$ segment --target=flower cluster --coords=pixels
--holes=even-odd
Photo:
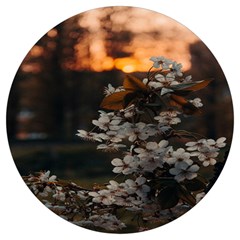
[[[218,160],[220,149],[226,146],[225,137],[221,137],[216,140],[204,138],[199,139],[197,134],[183,130],[175,129],[175,125],[180,125],[186,115],[193,114],[199,110],[203,105],[200,98],[187,99],[187,94],[205,87],[211,82],[207,80],[193,81],[191,76],[184,76],[181,64],[161,56],[149,58],[153,63],[146,77],[141,80],[134,77],[128,77],[124,80],[123,85],[116,88],[110,84],[105,89],[105,96],[100,106],[105,110],[99,110],[99,118],[92,120],[93,127],[92,131],[78,130],[77,135],[84,140],[98,142],[97,150],[104,151],[118,151],[120,155],[111,160],[113,171],[123,181],[110,180],[109,183],[100,188],[90,189],[84,189],[72,183],[64,186],[58,183],[55,176],[49,176],[50,172],[41,173],[37,176],[32,176],[26,179],[34,193],[44,197],[51,195],[57,205],[47,202],[48,207],[54,211],[59,211],[61,216],[69,216],[70,213],[74,213],[75,218],[66,218],[79,226],[91,228],[102,228],[108,231],[118,231],[128,226],[118,218],[119,208],[142,217],[142,221],[157,221],[166,223],[169,219],[167,210],[171,209],[177,216],[179,212],[183,213],[196,204],[203,196],[210,180],[199,175],[208,165],[215,165]]]
[[[217,161],[216,158],[218,157],[220,149],[221,148],[225,147],[226,145],[225,140],[227,139],[224,137],[222,137],[216,140],[216,141],[212,139],[201,139],[196,142],[190,142],[186,143],[187,149],[189,151],[191,151],[191,156],[197,156],[200,161],[202,162],[203,166],[207,167],[207,166],[211,165],[215,165]]]

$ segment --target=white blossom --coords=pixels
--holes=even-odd
[[[38,193],[39,195],[43,197],[47,197],[49,194],[50,193],[54,191],[48,186],[46,186],[43,190],[43,191]]]
[[[117,130],[121,127],[118,126],[122,120],[122,118],[118,116],[117,115],[116,117],[114,112],[111,112],[107,113],[103,111],[99,111],[100,115],[98,119],[99,120],[92,120],[92,123],[100,129],[104,131],[113,130]]]
[[[186,150],[182,148],[178,148],[177,150],[172,152],[171,155],[171,157],[169,157],[167,162],[170,164],[173,164],[179,162],[181,164],[182,161],[185,165],[185,163],[189,165],[190,165],[194,162],[190,159],[191,155],[190,153],[185,151]]]
[[[108,96],[116,92],[124,91],[124,88],[121,86],[117,88],[114,87],[110,84],[108,84],[108,86],[104,88],[104,93],[107,97]]]
[[[55,198],[57,200],[61,201],[65,201],[66,196],[64,190],[63,192],[63,188],[58,186],[57,188],[56,186],[56,191],[54,195],[53,193],[53,198]]]
[[[56,182],[56,176],[54,175],[53,174],[50,178],[50,171],[46,171],[48,172],[43,173],[45,172],[41,172],[39,178],[40,181],[43,182]]]
[[[111,191],[104,189],[102,190],[101,190],[97,192],[89,192],[89,195],[93,197],[92,201],[95,203],[101,203],[105,205],[109,205],[113,204],[115,200],[113,194],[112,196]]]
[[[94,132],[88,132],[84,130],[78,130],[78,134],[76,134],[76,135],[85,140],[94,141],[102,142],[103,138],[101,137],[104,136]]]
[[[192,100],[189,100],[189,102],[193,104],[195,107],[199,108],[203,106],[203,105],[200,98],[196,98]]]
[[[190,142],[186,143],[187,149],[188,151],[192,151],[191,156],[197,156],[198,158],[202,163],[204,167],[206,167],[210,165],[215,165],[217,161],[216,158],[219,154],[219,148],[221,148],[225,146],[227,144],[224,142],[226,139],[225,137],[221,137],[216,141],[212,139],[201,139],[196,142]]]
[[[106,114],[105,116],[101,116],[98,120],[92,120],[92,123],[96,126],[105,131],[107,131],[109,128],[110,119],[108,115]]]
[[[182,64],[181,63],[173,62],[172,65],[172,71],[175,75],[180,77],[184,75],[183,74],[181,70],[182,68]]]
[[[138,162],[138,158],[135,156],[126,155],[123,159],[123,160],[116,158],[111,161],[112,165],[116,167],[113,170],[114,173],[124,173],[122,174],[127,175],[137,171]]]
[[[196,203],[198,203],[203,199],[206,194],[205,192],[201,192],[197,194],[195,198],[196,198]]]
[[[133,142],[138,139],[145,140],[150,136],[154,136],[157,132],[155,128],[154,130],[151,126],[151,125],[141,122],[134,124],[127,122],[126,123],[122,125],[121,132],[119,133],[128,136],[128,140],[131,142]]]
[[[77,196],[82,200],[86,200],[88,196],[88,193],[85,191],[81,191],[83,190],[77,192]]]
[[[161,74],[156,74],[155,76],[155,80],[150,81],[148,85],[149,86],[153,88],[158,89],[156,88],[166,87],[179,84],[179,82],[175,81],[175,76],[171,73],[169,73],[165,76]]]
[[[180,182],[186,179],[190,180],[196,177],[197,177],[197,171],[199,170],[199,166],[195,164],[190,166],[185,162],[176,162],[173,169],[172,167],[169,171],[170,174],[174,175],[174,179],[179,182]]]
[[[226,142],[225,144],[226,138],[225,137],[221,137],[217,139],[215,145],[215,147],[220,148],[222,148],[226,146]]]
[[[153,67],[158,68],[162,67],[160,68],[164,69],[169,69],[170,65],[174,62],[173,61],[162,56],[158,56],[160,57],[151,57],[150,60],[153,61]]]
[[[210,165],[215,165],[217,161],[216,161],[215,157],[216,158],[219,154],[216,149],[208,149],[207,151],[207,148],[205,152],[203,151],[201,152],[197,155],[199,160],[203,162],[204,163],[202,163],[204,167],[206,167]]]
[[[150,187],[144,183],[146,183],[146,178],[144,177],[138,177],[135,181],[131,179],[127,179],[125,182],[127,186],[126,191],[130,194],[136,194],[143,199],[145,198],[147,194],[150,190]]]
[[[117,151],[121,148],[125,148],[127,146],[123,144],[113,143],[108,143],[106,144],[99,144],[97,147],[98,150],[100,150],[108,152],[113,152]]]
[[[172,110],[173,111],[164,111],[160,112],[159,116],[154,117],[154,119],[158,121],[160,123],[158,124],[165,125],[175,125],[181,122],[181,119],[176,116],[179,114],[180,114],[180,112]]]
[[[216,149],[225,147],[226,143],[225,142],[226,138],[224,137],[220,137],[222,138],[218,138],[216,141],[212,139],[201,139],[196,142],[190,142],[186,143],[187,149],[189,151],[197,151],[201,152],[202,151],[207,151],[204,149],[216,148]]]
[[[115,92],[115,88],[110,84],[108,84],[108,86],[104,88],[104,93],[107,97],[108,96]]]
[[[192,82],[192,77],[193,76],[189,75],[185,77],[183,81],[185,83]]]
[[[144,171],[152,172],[155,168],[160,167],[162,167],[163,161],[163,157],[166,150],[166,146],[168,145],[168,141],[164,140],[163,140],[158,143],[154,142],[148,142],[144,147],[140,148],[136,148],[133,150],[137,153],[140,160],[139,165],[143,168],[143,172]]]

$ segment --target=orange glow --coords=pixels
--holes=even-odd
[[[30,54],[34,57],[38,57],[42,55],[44,50],[43,47],[36,45],[31,49]]]
[[[122,70],[122,71],[126,73],[130,73],[135,71],[135,66],[131,65],[127,65],[123,67]]]
[[[114,61],[113,58],[109,57],[105,57],[107,58],[103,59],[102,64],[102,68],[105,70],[109,70],[113,69],[114,65]]]
[[[147,70],[151,67],[151,63],[148,58],[137,59],[133,57],[128,57],[124,58],[119,58],[115,59],[114,64],[115,62],[115,67],[120,70],[121,70],[126,73],[129,73],[137,71],[149,71]]]
[[[86,12],[82,14],[78,21],[79,27],[88,29],[88,37],[82,39],[74,46],[75,52],[75,64],[70,68],[79,71],[90,70],[99,72],[108,70],[117,69],[126,73],[137,72],[147,72],[153,63],[148,59],[152,56],[163,56],[183,64],[183,70],[186,71],[191,67],[191,56],[189,50],[189,45],[199,40],[192,32],[172,19],[158,13],[142,9],[121,7],[117,7],[115,12],[114,7],[110,9],[97,9]],[[129,40],[127,35],[118,41],[118,38],[111,39],[116,33],[120,35],[123,31],[133,33]],[[115,58],[110,54],[116,50],[117,55],[121,51],[127,53],[128,57],[119,57]],[[104,29],[104,24],[108,24],[108,30]],[[111,21],[106,20],[108,15],[109,14]],[[53,36],[52,30],[47,34]],[[104,18],[106,23],[100,20]]]
[[[115,59],[114,64],[115,62],[115,67],[120,70],[123,70],[125,72],[129,72],[127,73],[133,72],[136,68],[137,64],[138,66],[138,61],[136,59],[128,57],[124,58],[119,58]]]
[[[58,33],[56,29],[54,29],[50,30],[47,34],[49,38],[50,37],[53,38],[57,36]]]

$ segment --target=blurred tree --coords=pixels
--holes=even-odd
[[[203,133],[209,135],[213,138],[217,138],[221,136],[225,136],[231,142],[233,127],[233,113],[231,97],[230,91],[224,74],[220,66],[217,61],[213,55],[203,42],[199,41],[194,43],[189,46],[191,57],[191,68],[189,72],[194,78],[196,80],[200,80],[204,78],[214,78],[210,85],[206,88],[204,92],[200,93],[205,95],[201,99],[206,99],[204,107],[204,114],[201,119],[202,123],[198,126],[202,126]]]
[[[104,87],[109,83],[119,85],[123,73],[115,69],[124,70],[124,65],[117,69],[116,60],[122,60],[125,65],[132,61],[130,71],[143,71],[137,67],[148,66],[150,54],[162,54],[167,53],[167,57],[177,60],[180,55],[181,61],[189,55],[188,50],[183,50],[194,38],[186,34],[186,29],[178,25],[171,20],[165,17],[153,12],[149,12],[145,10],[125,7],[111,7],[90,11],[70,18],[52,29],[39,40],[28,53],[21,65],[14,80],[9,99],[7,120],[9,139],[17,138],[22,139],[34,138],[38,139],[46,136],[50,139],[61,140],[73,140],[77,129],[86,127],[96,115],[96,110],[101,100]],[[226,136],[223,131],[225,122],[231,123],[231,101],[228,90],[225,86],[225,78],[214,58],[203,43],[199,42],[190,45],[191,63],[192,67],[189,72],[193,75],[195,80],[199,80],[205,77],[212,77],[216,79],[209,87],[208,96],[210,104],[206,104],[207,110],[207,121],[204,115],[200,120],[205,135],[207,130],[211,128],[211,134],[214,138],[217,133]],[[212,116],[216,105],[219,110],[224,107],[228,111],[223,119],[220,115]],[[189,126],[194,124],[189,119]],[[209,94],[213,90],[215,94]],[[139,62],[140,58],[144,62]]]

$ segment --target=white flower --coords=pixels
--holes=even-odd
[[[109,138],[107,139],[110,141],[114,143],[117,143],[122,141],[122,138],[126,137],[123,135],[118,134],[118,133],[117,131],[109,130],[111,131],[107,131],[106,134]]]
[[[205,192],[201,192],[197,194],[195,198],[196,199],[196,203],[199,203],[204,197],[206,195]]]
[[[56,191],[54,195],[53,194],[53,198],[55,198],[57,200],[61,201],[65,201],[66,194],[63,192],[63,188],[58,186],[57,188],[56,186]]]
[[[162,69],[169,69],[169,67],[173,62],[173,61],[162,56],[158,56],[160,57],[151,57],[150,60],[154,62],[153,65],[153,67],[158,68],[162,67]]]
[[[88,133],[87,131],[83,130],[78,130],[78,134],[75,134],[78,136],[82,138],[83,139],[87,139]]]
[[[110,84],[108,84],[108,86],[104,88],[104,93],[107,97],[108,96],[115,92],[115,88]]]
[[[92,202],[97,203],[101,203],[105,205],[111,205],[113,204],[115,200],[113,194],[111,194],[111,191],[104,189],[102,190],[101,190],[97,192],[89,192],[88,194],[93,197]]]
[[[122,120],[121,118],[115,118],[117,119],[112,119],[109,125],[109,129],[113,131],[119,130],[120,128],[120,126],[119,125]]]
[[[105,131],[107,131],[109,127],[110,119],[108,115],[104,115],[106,116],[102,116],[97,120],[92,120],[92,123],[96,126],[97,126],[101,129]]]
[[[127,122],[123,124],[120,132],[120,136],[122,134],[128,136],[128,140],[132,142],[133,142],[138,139],[145,140],[150,136],[156,135],[157,131],[150,126],[152,125],[148,125],[142,122],[137,122],[139,123],[134,124]]]
[[[139,197],[136,198],[132,196],[128,197],[125,200],[124,206],[128,207],[126,209],[130,211],[134,211],[134,212],[142,210],[141,206],[143,203],[139,198]]]
[[[99,111],[100,113],[100,118],[99,116],[98,120],[92,120],[92,123],[96,126],[100,128],[100,129],[105,131],[112,130],[117,130],[121,127],[118,126],[119,124],[122,120],[122,118],[118,116],[115,116],[114,112],[111,112],[107,113],[103,111]]]
[[[148,85],[150,87],[153,89],[161,88],[163,85],[162,83],[155,81],[150,81]]]
[[[108,86],[104,88],[104,93],[107,97],[108,96],[116,92],[124,91],[124,88],[121,86],[117,88],[115,88],[110,84],[108,84]]]
[[[140,157],[143,156],[148,155],[148,154],[153,152],[159,148],[159,145],[155,142],[147,142],[144,148],[135,148],[134,150],[137,154],[138,152],[138,156]]]
[[[182,71],[181,73],[182,65],[181,63],[173,62],[172,65],[172,72],[176,75],[180,77],[184,75],[183,74]]]
[[[193,76],[189,75],[185,77],[183,81],[185,83],[192,82],[192,77]]]
[[[226,146],[225,140],[227,139],[225,137],[221,137],[217,139],[215,146],[218,148],[222,148]]]
[[[43,197],[47,197],[49,194],[49,193],[53,191],[49,186],[46,186],[43,191],[38,193],[39,195]]]
[[[108,152],[113,152],[117,151],[121,148],[125,148],[127,146],[123,144],[112,143],[108,143],[106,144],[100,144],[97,146],[97,150],[100,150]]]
[[[45,172],[41,172],[39,178],[40,181],[43,182],[47,182],[45,183],[50,182],[56,182],[56,178],[58,178],[54,175],[53,174],[50,178],[50,171],[46,171],[48,172],[43,173]]]
[[[88,193],[85,191],[81,191],[83,190],[77,192],[77,196],[82,200],[86,200],[88,196],[87,197]]]
[[[149,80],[148,79],[148,78],[144,78],[142,81],[146,86]]]
[[[148,85],[151,87],[156,89],[157,88],[166,87],[179,84],[176,80],[175,82],[175,77],[172,73],[168,73],[166,76],[166,77],[161,74],[156,74],[155,77],[155,81],[150,81]]]
[[[174,164],[176,161],[175,157],[174,159],[172,155],[173,153],[173,148],[171,145],[170,148],[169,146],[165,152],[165,153],[163,157],[163,161],[169,164]]]
[[[103,137],[101,136],[104,136],[94,132],[88,132],[84,130],[78,130],[78,134],[76,134],[76,135],[85,140],[94,141],[102,142]]]
[[[189,100],[189,102],[193,104],[195,107],[199,108],[203,106],[203,105],[200,98],[196,98],[192,100]]]
[[[155,142],[148,142],[144,147],[140,148],[136,148],[133,150],[137,153],[140,160],[139,164],[143,169],[145,171],[152,172],[155,168],[160,167],[162,167],[163,161],[163,157],[166,150],[166,148],[164,148],[168,145],[168,141],[164,140],[163,140],[158,143],[158,144]]]
[[[203,162],[203,166],[206,167],[210,165],[215,165],[217,161],[216,161],[215,157],[216,158],[219,154],[216,149],[212,149],[212,151],[208,151],[199,153],[198,158],[199,160]]]
[[[133,117],[136,113],[136,108],[134,104],[131,105],[124,109],[123,109],[119,111],[123,113],[125,118],[129,118]]]
[[[146,177],[138,177],[135,181],[131,179],[128,179],[125,181],[126,185],[126,191],[130,194],[136,194],[143,199],[145,198],[147,194],[150,190],[150,187],[144,183],[146,182]]]
[[[186,150],[182,148],[178,148],[177,150],[172,152],[171,154],[171,158],[168,158],[168,163],[172,164],[174,163],[181,162],[179,163],[183,162],[189,165],[190,165],[194,162],[190,159],[191,155],[191,154],[185,151]]]
[[[176,162],[173,169],[172,167],[169,171],[169,173],[175,176],[174,179],[179,182],[180,182],[186,179],[190,180],[196,177],[197,177],[197,173],[195,173],[199,170],[199,166],[195,164],[190,166],[185,162]]]
[[[127,197],[128,195],[125,189],[125,184],[120,184],[117,182],[113,180],[110,180],[108,186],[107,184],[107,189],[109,189],[114,196],[115,200],[116,200],[114,203],[119,205],[120,198],[117,197]],[[116,203],[116,201],[118,201],[118,203]]]
[[[221,148],[225,146],[227,144],[224,142],[226,139],[225,137],[221,137],[216,141],[212,139],[200,139],[199,141],[195,142],[190,142],[186,143],[187,149],[187,150],[192,151],[191,156],[197,156],[199,160],[203,162],[203,166],[207,167],[207,166],[211,165],[215,165],[217,161],[216,160],[215,158],[219,155],[219,148]]]
[[[222,138],[218,138],[217,141],[216,141],[212,139],[201,139],[196,142],[190,142],[186,143],[187,149],[189,151],[193,151],[206,152],[208,148],[209,149],[213,149],[213,148],[218,150],[218,148],[222,148],[226,146],[225,140],[227,139],[224,137],[220,137]]]
[[[138,162],[138,158],[135,156],[126,155],[123,160],[116,158],[111,161],[112,165],[116,167],[113,170],[114,173],[124,173],[122,174],[127,175],[137,171]]]
[[[172,110],[173,111],[166,111],[160,112],[159,116],[154,117],[154,119],[158,121],[160,125],[175,125],[181,122],[181,119],[176,116],[179,114],[180,114],[180,112]]]

